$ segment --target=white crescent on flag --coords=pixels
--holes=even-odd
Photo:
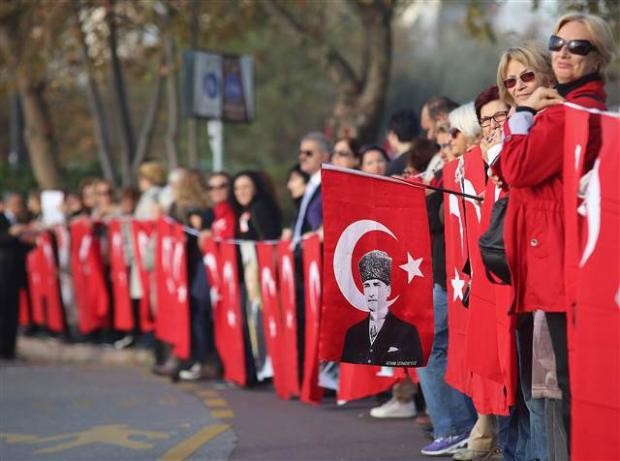
[[[601,208],[601,189],[599,173],[600,161],[598,158],[594,165],[587,189],[584,203],[586,208],[587,225],[588,231],[587,240],[580,264],[583,267],[594,251],[600,234]]]

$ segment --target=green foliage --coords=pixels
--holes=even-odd
[[[0,191],[5,191],[9,190],[16,191],[26,194],[28,191],[39,188],[37,182],[33,174],[32,169],[27,166],[21,166],[13,167],[3,163],[0,167]],[[77,191],[82,180],[87,177],[101,177],[101,170],[98,163],[92,163],[87,165],[73,166],[65,166],[62,171],[62,179],[61,188],[66,191]]]

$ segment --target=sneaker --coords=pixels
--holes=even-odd
[[[120,350],[128,348],[134,345],[135,341],[134,336],[131,335],[127,335],[122,338],[114,342],[113,345],[115,349]]]
[[[433,442],[422,449],[420,453],[430,456],[439,456],[452,454],[461,448],[467,445],[469,437],[469,433],[466,434],[462,434],[436,438]]]
[[[202,367],[200,363],[194,363],[189,369],[185,370],[181,370],[179,373],[179,378],[184,381],[197,381],[203,378],[202,373]]]
[[[376,418],[412,418],[416,416],[416,409],[413,401],[407,402],[401,402],[398,400],[393,398],[382,405],[371,409],[370,412],[370,416]]]

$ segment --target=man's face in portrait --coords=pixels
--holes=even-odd
[[[391,293],[391,286],[378,279],[371,279],[363,282],[363,288],[364,296],[366,300],[367,306],[371,314],[382,316],[381,314],[387,314],[388,309],[388,305],[387,301]]]

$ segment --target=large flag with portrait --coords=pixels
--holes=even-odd
[[[320,359],[372,365],[407,367],[424,366],[431,348],[433,336],[432,274],[430,241],[424,189],[395,179],[324,166],[322,173],[322,184],[324,223],[324,283],[323,314],[320,339]]]

